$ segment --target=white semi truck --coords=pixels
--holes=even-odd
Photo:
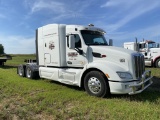
[[[144,40],[146,41],[136,42],[125,42],[124,44],[124,48],[129,49],[140,52],[141,53],[144,55],[145,63],[146,66],[151,66],[155,67],[160,68],[160,52],[159,43],[157,43],[153,41],[149,40]]]
[[[37,62],[27,62],[29,63],[19,65],[17,71],[20,76],[29,78],[33,79],[37,76],[67,84],[81,87],[85,88],[88,94],[99,97],[103,97],[107,96],[111,94],[127,94],[131,95],[135,94],[140,93],[152,84],[152,80],[151,71],[145,71],[144,58],[142,54],[134,51],[116,47],[110,46],[107,42],[104,36],[105,31],[92,25],[86,26],[74,25],[54,24],[50,24],[45,26],[41,27],[36,30],[36,48]]]

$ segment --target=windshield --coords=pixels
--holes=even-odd
[[[83,38],[86,45],[108,45],[108,44],[105,38],[102,33],[96,31],[82,30],[81,29],[81,33]]]
[[[155,43],[148,43],[148,48],[158,48],[158,45]]]

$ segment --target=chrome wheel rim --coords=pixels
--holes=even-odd
[[[158,67],[160,67],[160,60],[158,63]]]
[[[101,82],[95,77],[91,77],[88,82],[88,86],[90,91],[95,94],[99,93],[101,90]]]
[[[21,66],[18,71],[19,71],[19,75],[22,76],[23,68]]]
[[[27,72],[27,77],[30,78],[31,76],[31,71],[28,67]]]

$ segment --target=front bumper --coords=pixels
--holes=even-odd
[[[109,82],[110,90],[111,94],[127,94],[132,95],[140,93],[150,86],[153,82],[152,81],[151,71],[147,70],[149,71],[145,71],[142,76],[142,78],[138,81],[130,81],[126,82],[124,81],[120,81],[118,82],[110,80]]]
[[[128,86],[133,90],[127,94],[131,95],[140,93],[150,86],[153,82],[152,81],[151,71],[149,70],[148,70],[144,72],[140,81],[141,82],[131,85]]]

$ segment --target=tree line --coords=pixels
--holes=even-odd
[[[4,54],[4,48],[2,44],[0,44],[0,54]]]

